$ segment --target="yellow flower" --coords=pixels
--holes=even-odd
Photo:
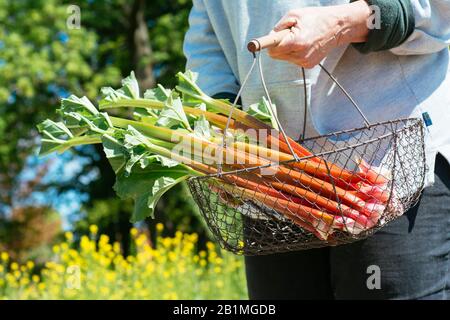
[[[168,257],[170,261],[174,262],[176,260],[176,256],[175,252],[172,251],[168,253]]]
[[[197,242],[198,238],[198,234],[197,233],[193,233],[192,235],[191,233],[191,240],[193,243]]]
[[[10,266],[11,270],[12,270],[14,271],[19,269],[19,265],[15,262],[13,262],[13,264],[12,262]]]
[[[2,252],[0,256],[1,256],[1,260],[5,261],[5,262],[9,260],[9,256],[7,252]]]
[[[202,251],[199,252],[199,256],[202,258],[205,258],[206,256],[206,252],[202,250]]]
[[[118,254],[121,253],[121,247],[119,242],[114,242],[113,247],[113,251]]]
[[[219,267],[215,267],[214,270],[214,272],[218,274],[219,273],[221,273],[222,269]]]
[[[56,254],[58,254],[60,252],[60,248],[59,245],[54,245],[52,249],[52,251]]]
[[[163,239],[162,242],[164,247],[168,248],[170,247],[172,243],[172,239],[167,237]]]
[[[132,237],[136,237],[138,234],[138,229],[133,227],[133,228],[130,229],[130,233]]]
[[[206,260],[202,259],[200,261],[200,265],[201,267],[205,267],[207,264]]]
[[[46,287],[45,283],[42,283],[42,282],[38,284],[38,289],[42,291],[46,289]]]
[[[100,237],[99,242],[99,246],[103,247],[109,243],[109,236],[108,236],[104,234],[103,233]]]
[[[157,223],[156,225],[156,229],[158,232],[162,232],[164,229],[164,225],[161,223]]]
[[[33,269],[35,264],[34,263],[33,261],[27,261],[26,265],[29,270],[32,270]]]
[[[94,224],[92,224],[91,226],[90,224],[89,230],[92,235],[96,235],[98,232],[98,226]]]
[[[213,243],[209,241],[206,243],[206,247],[210,250],[214,250],[215,248],[215,247],[214,243]]]
[[[38,283],[40,281],[40,277],[38,275],[34,275],[32,276],[32,280],[34,283]]]
[[[114,272],[110,271],[106,273],[105,277],[107,281],[112,282],[116,279],[116,274]]]
[[[67,241],[71,242],[73,239],[73,233],[69,231],[68,232],[64,232],[66,233],[64,234]]]
[[[147,240],[147,238],[145,234],[142,234],[138,236],[135,241],[136,245],[139,247],[143,246]]]
[[[146,269],[146,271],[150,274],[154,272],[155,268],[154,264],[150,263],[151,264],[147,264]]]
[[[0,273],[3,273],[4,269],[3,265],[0,265]]]
[[[70,257],[74,258],[78,257],[79,254],[77,253],[79,252],[73,249],[70,249],[68,253],[69,253]]]
[[[163,295],[163,299],[166,300],[176,300],[178,299],[178,295],[174,292],[170,292],[172,293],[166,293]]]
[[[84,236],[81,237],[80,246],[83,251],[89,251],[90,249],[90,242],[88,237],[84,235]]]

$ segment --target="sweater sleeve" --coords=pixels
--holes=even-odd
[[[394,48],[400,45],[413,33],[415,26],[415,17],[413,8],[410,0],[366,0],[370,6],[374,7],[374,21],[368,21],[372,24],[369,32],[368,39],[365,43],[358,43],[354,44],[355,48],[362,53],[366,53],[387,50]],[[356,0],[351,0],[351,2],[358,1]],[[376,19],[380,19],[380,21],[376,21]]]
[[[450,44],[450,0],[410,0],[413,10],[415,18],[415,27],[411,35],[400,45],[390,50],[393,53],[399,55],[416,55],[436,53],[443,50],[447,50]]]
[[[186,68],[199,74],[198,84],[206,94],[212,96],[218,93],[227,92],[225,93],[236,94],[239,88],[236,78],[231,69],[227,61],[220,44],[216,36],[210,21],[204,4],[204,0],[194,0],[193,5],[189,17],[189,28],[185,36],[183,50],[187,60]]]

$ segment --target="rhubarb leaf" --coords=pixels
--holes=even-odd
[[[144,94],[144,98],[149,100],[153,100],[157,101],[164,102],[171,96],[172,90],[167,89],[162,86],[163,85],[157,84],[159,85],[155,88],[146,90]]]
[[[198,120],[194,122],[194,134],[199,137],[204,139],[208,139],[212,136],[211,132],[210,123],[209,123],[204,115],[201,115],[198,119]]]
[[[88,98],[84,96],[81,99],[74,95],[72,95],[67,98],[61,100],[61,109],[59,110],[61,113],[72,112],[78,113],[86,116],[95,115],[99,113],[96,107],[92,104]]]
[[[261,101],[257,103],[250,105],[248,110],[247,111],[248,114],[266,123],[271,125],[274,129],[279,129],[273,112],[269,102],[264,96]],[[272,102],[273,110],[276,114],[276,106]]]
[[[184,103],[189,104],[191,103],[198,104],[202,102],[201,97],[205,95],[196,82],[198,78],[198,73],[193,72],[188,70],[184,73],[179,72],[177,75],[178,79],[178,84],[175,88],[182,93],[182,99]]]
[[[138,82],[133,71],[132,71],[128,77],[122,80],[122,85],[123,87],[121,89],[124,93],[126,95],[133,99],[139,99],[140,97],[140,90]]]
[[[143,169],[136,165],[129,176],[125,176],[123,171],[118,174],[114,188],[118,196],[123,199],[132,198],[135,203],[133,214],[131,220],[133,222],[142,220],[149,216],[153,218],[156,205],[162,195],[174,186],[188,178],[189,174],[189,170],[184,165],[179,165],[170,169],[161,165],[156,163],[152,163]]]
[[[157,155],[152,155],[150,156],[144,157],[140,160],[141,168],[145,168],[146,167],[151,163],[157,162],[161,164],[164,168],[165,167],[169,168],[177,166],[179,164],[178,162],[163,156]]]
[[[103,149],[106,156],[111,166],[117,175],[125,165],[127,160],[126,150],[122,143],[115,138],[105,133],[102,138]]]
[[[58,151],[62,152],[66,150],[71,147],[65,145],[68,139],[72,138],[73,136],[70,130],[61,122],[55,122],[48,119],[43,122],[37,126],[38,130],[42,135],[41,143],[41,147],[39,153],[41,155],[43,155]]]
[[[66,127],[64,123],[60,122],[55,122],[51,120],[47,119],[37,126],[40,133],[50,138],[56,138],[67,137],[72,138],[73,136],[70,130]]]
[[[136,78],[134,72],[131,72],[130,76],[122,80],[122,88],[116,90],[110,87],[105,87],[101,89],[101,94],[102,92],[103,98],[99,102],[99,108],[102,109],[108,107],[114,106],[118,102],[121,100],[139,99],[140,95],[140,91],[138,83]]]
[[[169,127],[169,128],[174,126],[181,125],[185,128],[191,130],[189,122],[183,108],[182,102],[180,98],[173,94],[167,98],[164,108],[160,112],[158,121],[156,123],[157,126],[165,127]]]

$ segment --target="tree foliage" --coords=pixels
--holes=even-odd
[[[19,173],[23,171],[28,157],[35,152],[37,146],[35,125],[47,117],[52,116],[59,105],[59,99],[71,93],[95,100],[101,86],[118,86],[121,78],[134,70],[143,90],[158,82],[168,86],[174,86],[174,73],[184,69],[185,61],[182,51],[182,44],[187,25],[187,19],[191,4],[191,0],[109,0],[101,1],[81,0],[77,1],[81,14],[81,29],[68,29],[66,23],[70,15],[67,8],[74,2],[66,0],[51,0],[17,1],[0,0],[0,92],[0,215],[9,216],[14,208],[14,193],[20,185]],[[76,156],[89,159],[81,171],[76,174],[71,181],[55,181],[37,186],[36,189],[55,188],[60,192],[73,189],[89,193],[89,200],[75,225],[81,232],[85,232],[90,223],[98,224],[102,231],[119,240],[127,247],[130,214],[132,210],[129,203],[118,200],[113,190],[114,175],[101,149],[77,149]],[[193,205],[186,188],[182,187],[173,190],[156,209],[156,221],[171,222],[166,224],[173,230],[179,228],[188,232],[196,231],[203,235],[204,230],[196,215],[192,215]],[[80,177],[89,172],[98,172],[95,178],[88,186],[80,182]]]

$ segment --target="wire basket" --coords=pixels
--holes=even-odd
[[[260,167],[189,179],[189,187],[210,229],[222,247],[235,253],[249,255],[265,254],[339,245],[366,238],[397,217],[416,203],[423,187],[425,176],[423,138],[423,126],[419,119],[405,119],[376,124],[359,129],[344,131],[305,140],[303,144],[325,160],[347,169],[358,168],[362,159],[366,165],[376,166],[381,174],[390,175],[388,184],[384,185],[382,191],[388,199],[384,207],[368,208],[367,215],[369,219],[360,222],[361,226],[349,225],[344,224],[342,230],[333,229],[333,225],[350,215],[344,212],[346,205],[340,198],[335,199],[340,212],[333,215],[334,221],[326,223],[310,214],[310,219],[301,219],[298,212],[282,201],[269,207],[266,199],[260,199],[254,194],[243,194],[242,188],[235,184],[230,188],[224,187],[217,181],[227,175],[245,174],[254,176],[255,181],[273,188],[265,179],[260,178]],[[323,201],[307,198],[302,194],[297,194],[297,198],[304,200],[307,207],[323,211]],[[313,193],[310,184],[300,182],[304,181],[301,176],[296,183],[296,187]],[[283,183],[274,176],[273,185]],[[304,172],[297,171],[307,179],[311,176]],[[300,164],[308,158],[302,158],[294,162]],[[279,165],[292,166],[293,162],[281,163]],[[311,231],[310,225],[317,228],[317,232]],[[339,183],[336,178],[334,182],[337,189]]]
[[[388,223],[400,216],[417,202],[423,189],[426,171],[424,143],[424,128],[421,120],[416,118],[402,119],[372,124],[368,121],[356,103],[332,75],[320,65],[350,100],[367,124],[363,127],[301,140],[301,145],[312,151],[312,155],[301,157],[296,156],[279,122],[280,133],[292,152],[294,160],[273,162],[267,165],[254,167],[234,165],[232,170],[223,171],[220,163],[217,174],[192,178],[188,182],[191,193],[215,238],[223,248],[237,254],[258,255],[340,245],[367,238]],[[254,55],[254,60],[235,101],[235,105],[258,58],[261,81],[270,105],[272,106],[262,73],[261,56]],[[246,188],[245,182],[258,188]],[[291,180],[286,183],[286,176]],[[223,146],[227,147],[224,139]]]

